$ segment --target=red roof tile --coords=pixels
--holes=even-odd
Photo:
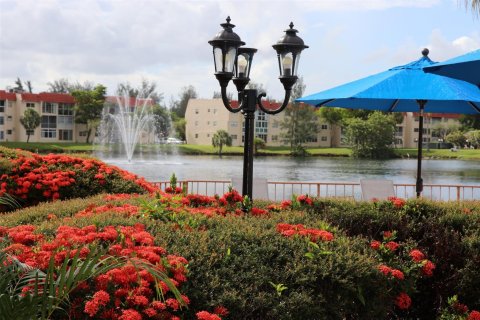
[[[266,110],[274,110],[280,107],[281,105],[280,103],[268,101],[269,100],[262,100],[262,104]],[[239,107],[238,101],[234,100],[233,99],[230,103],[231,107],[235,109]]]
[[[40,96],[40,100],[45,102],[62,103],[75,103],[74,97],[73,96],[69,94],[55,93],[48,93],[44,92],[37,94]]]
[[[152,106],[154,105],[154,101],[151,99],[145,99],[133,97],[130,97],[129,101],[129,106],[142,105],[146,102],[147,107],[148,106]],[[125,102],[125,98],[123,97],[109,96],[106,97],[106,102],[114,104],[115,104],[119,103],[118,102],[119,99],[122,104]]]
[[[23,101],[34,102],[41,102],[39,94],[27,93],[22,93],[21,96]]]
[[[16,95],[15,93],[7,92],[4,90],[0,90],[0,100],[3,100],[16,101]]]

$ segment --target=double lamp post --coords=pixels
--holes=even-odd
[[[213,52],[215,68],[215,75],[220,85],[223,104],[232,113],[242,112],[245,118],[244,137],[244,151],[243,174],[242,195],[252,199],[253,180],[254,116],[257,107],[267,114],[276,114],[284,110],[289,102],[292,88],[298,79],[297,74],[299,60],[301,51],[308,48],[302,39],[295,34],[299,31],[293,29],[294,25],[290,23],[289,28],[277,43],[272,46],[277,51],[280,74],[279,79],[285,90],[285,96],[282,105],[275,109],[266,108],[262,103],[261,99],[267,95],[263,93],[258,93],[256,89],[245,89],[251,78],[249,78],[253,56],[257,49],[242,47],[245,43],[232,29],[236,26],[230,23],[231,19],[227,16],[226,23],[220,24],[223,28],[209,43],[213,48]],[[227,86],[232,78],[238,92],[239,107],[233,109],[227,97]]]

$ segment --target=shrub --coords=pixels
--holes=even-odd
[[[16,152],[0,146],[0,158],[3,164],[0,169],[0,196],[7,193],[19,198],[23,206],[30,206],[45,201],[78,197],[85,197],[103,192],[114,193],[137,193],[154,192],[156,188],[141,178],[119,168],[107,165],[99,160],[83,157],[75,157],[64,155],[40,155],[24,152]]]

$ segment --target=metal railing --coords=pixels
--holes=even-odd
[[[362,200],[361,188],[359,183],[351,182],[292,182],[268,181],[268,191],[270,200],[279,201],[291,199],[292,195],[308,194],[313,197],[344,198],[342,199]],[[472,200],[480,200],[480,185],[459,185],[437,184],[424,184],[424,189],[421,197],[432,200],[449,201]],[[216,194],[221,195],[228,191],[228,187],[232,184],[230,180],[186,180],[177,182],[177,186],[185,189],[187,193],[207,195],[212,196]],[[415,184],[394,184],[395,192],[396,196],[404,199],[416,197]],[[152,183],[163,190],[170,185],[170,181],[161,181]]]

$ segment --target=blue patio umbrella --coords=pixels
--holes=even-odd
[[[417,169],[416,192],[418,198],[423,190],[423,181],[421,175],[422,143],[423,137],[423,112],[435,113],[480,114],[480,89],[471,83],[424,72],[422,68],[435,64],[428,56],[428,49],[423,49],[423,57],[406,65],[395,67],[383,72],[324,91],[303,97],[296,100],[318,107],[324,106],[357,109],[379,110],[386,112],[419,112],[418,158]]]
[[[424,70],[425,72],[432,73],[449,77],[473,83],[480,87],[480,49],[473,51],[468,53],[451,59],[446,61],[429,66],[425,67]]]

